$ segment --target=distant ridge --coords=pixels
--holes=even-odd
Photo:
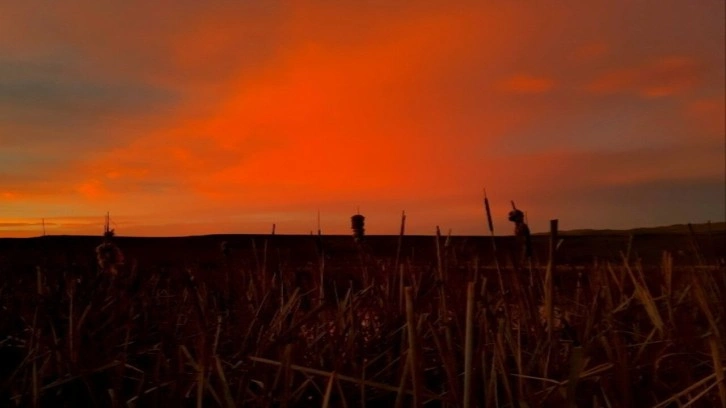
[[[563,231],[559,234],[566,235],[622,235],[657,234],[685,234],[689,233],[688,224],[673,224],[675,225],[652,227],[646,227],[620,230],[612,229],[579,229]],[[712,222],[709,227],[709,223],[691,224],[695,233],[722,232],[726,232],[726,222]],[[539,235],[548,233],[539,233]]]
[[[676,235],[689,234],[688,224],[674,224],[674,225],[651,227],[642,227],[630,229],[576,229],[559,231],[559,235],[564,236],[616,236],[639,235]],[[185,239],[203,239],[207,238],[224,239],[243,236],[258,237],[265,237],[271,234],[262,232],[252,233],[228,233],[218,233],[194,235],[168,236],[139,236],[118,234],[115,238],[122,239],[140,239],[145,240],[168,239],[180,240]],[[29,239],[40,239],[55,240],[68,238],[75,239],[95,239],[101,237],[101,233],[97,235],[49,234],[44,236],[24,237],[0,237],[0,241],[24,240]],[[710,233],[722,234],[726,233],[726,222],[712,222],[709,227],[708,223],[691,224],[695,233],[700,234],[706,234]],[[282,233],[274,234],[281,237],[300,236],[309,236],[307,233],[290,234]],[[341,234],[323,234],[329,237],[346,237],[350,234],[339,233]],[[397,234],[372,234],[369,236],[397,236]],[[549,235],[549,232],[535,232],[533,236]],[[409,234],[406,236],[427,236],[431,234]],[[483,233],[469,236],[489,236]],[[508,231],[499,236],[509,236]],[[462,235],[452,234],[456,236]]]

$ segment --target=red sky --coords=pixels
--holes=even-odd
[[[439,2],[219,2],[68,2],[51,6],[41,1],[7,2],[0,5],[0,236],[37,236],[43,217],[49,234],[100,234],[105,212],[109,210],[120,235],[177,235],[268,232],[274,222],[279,233],[306,233],[315,229],[320,209],[323,233],[349,233],[350,217],[359,206],[371,234],[396,234],[401,210],[407,210],[409,233],[432,234],[437,225],[456,234],[486,234],[481,188],[488,190],[498,233],[511,233],[506,217],[511,199],[527,212],[533,231],[545,231],[550,218],[559,218],[561,228],[622,228],[724,220],[726,191],[724,131],[724,1],[642,1],[528,2],[515,0],[450,4]]]

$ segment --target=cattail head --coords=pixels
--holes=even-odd
[[[99,267],[102,272],[107,273],[113,276],[117,275],[119,267],[124,264],[124,257],[122,252],[112,241],[106,241],[97,247],[96,248],[97,262]]]
[[[486,213],[488,226],[489,230],[493,237],[494,233],[494,227],[492,219],[492,213],[490,208],[490,204],[487,196],[486,189],[483,189],[484,201],[484,205]]]
[[[515,209],[511,211],[510,210],[508,217],[509,221],[515,222],[516,223],[520,223],[524,222],[524,214],[521,210]]]
[[[358,243],[363,240],[365,232],[364,226],[365,224],[365,216],[358,214],[351,216],[351,227],[353,231],[353,236]]]

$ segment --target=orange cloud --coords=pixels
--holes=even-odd
[[[93,179],[88,181],[84,182],[77,186],[76,190],[86,198],[92,200],[94,200],[106,195],[107,192],[102,182],[96,179]]]
[[[645,148],[635,150],[613,151],[586,151],[562,150],[531,154],[522,154],[494,160],[492,165],[500,169],[507,168],[506,176],[513,186],[509,190],[523,195],[535,193],[539,194],[555,187],[570,190],[610,186],[636,185],[642,183],[667,180],[680,181],[692,179],[709,179],[721,177],[723,173],[722,151],[714,150],[712,146],[704,143],[689,145],[682,143],[674,146]]]
[[[596,60],[601,59],[606,56],[611,52],[611,46],[605,42],[601,41],[595,41],[583,45],[576,48],[573,54],[576,60],[583,62]]]
[[[388,23],[369,42],[340,54],[332,53],[316,45],[297,44],[288,51],[275,57],[274,65],[253,73],[246,71],[229,83],[225,97],[218,102],[216,110],[204,118],[180,119],[171,130],[162,128],[140,140],[112,151],[88,164],[94,173],[106,174],[119,167],[139,173],[142,169],[134,168],[132,162],[147,163],[145,178],[170,178],[194,194],[217,200],[242,200],[276,202],[292,198],[302,201],[349,197],[364,194],[401,194],[421,187],[426,181],[415,176],[414,170],[422,170],[415,156],[427,157],[435,153],[435,147],[421,141],[428,133],[417,120],[407,117],[425,91],[416,90],[417,78],[427,73],[420,68],[430,66],[450,53],[449,48],[437,41],[443,33],[467,40],[467,26],[451,15],[428,15],[406,22]],[[392,61],[401,61],[401,49],[407,50],[402,64],[392,65]],[[123,170],[115,179],[123,177]]]
[[[526,94],[533,94],[546,93],[554,88],[555,82],[551,79],[523,74],[512,76],[500,82],[499,87],[503,91]]]
[[[588,84],[586,88],[590,92],[599,94],[632,93],[645,97],[652,98],[662,97],[685,93],[697,85],[701,79],[701,67],[695,59],[688,57],[674,56],[661,58],[654,60],[636,67],[616,70],[605,73]]]
[[[723,138],[726,131],[726,124],[723,117],[726,113],[726,101],[722,98],[700,98],[695,100],[687,102],[684,106],[684,113],[685,117],[696,125],[699,131],[697,134],[702,134],[707,137],[723,143]]]

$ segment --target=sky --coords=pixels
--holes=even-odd
[[[486,188],[497,234],[511,234],[513,227],[506,218],[511,199],[525,212],[532,231],[546,231],[550,219],[559,219],[560,229],[640,227],[725,220],[726,194],[724,0],[647,0],[433,2],[273,1],[44,2],[0,2],[0,237],[41,236],[43,218],[47,234],[101,234],[107,210],[119,235],[161,236],[221,233],[267,233],[275,223],[277,234],[305,234],[317,229],[319,211],[322,233],[350,234],[350,216],[361,211],[369,234],[398,234],[401,212],[406,210],[408,234],[433,234],[437,226],[456,235],[488,234],[482,200]]]

